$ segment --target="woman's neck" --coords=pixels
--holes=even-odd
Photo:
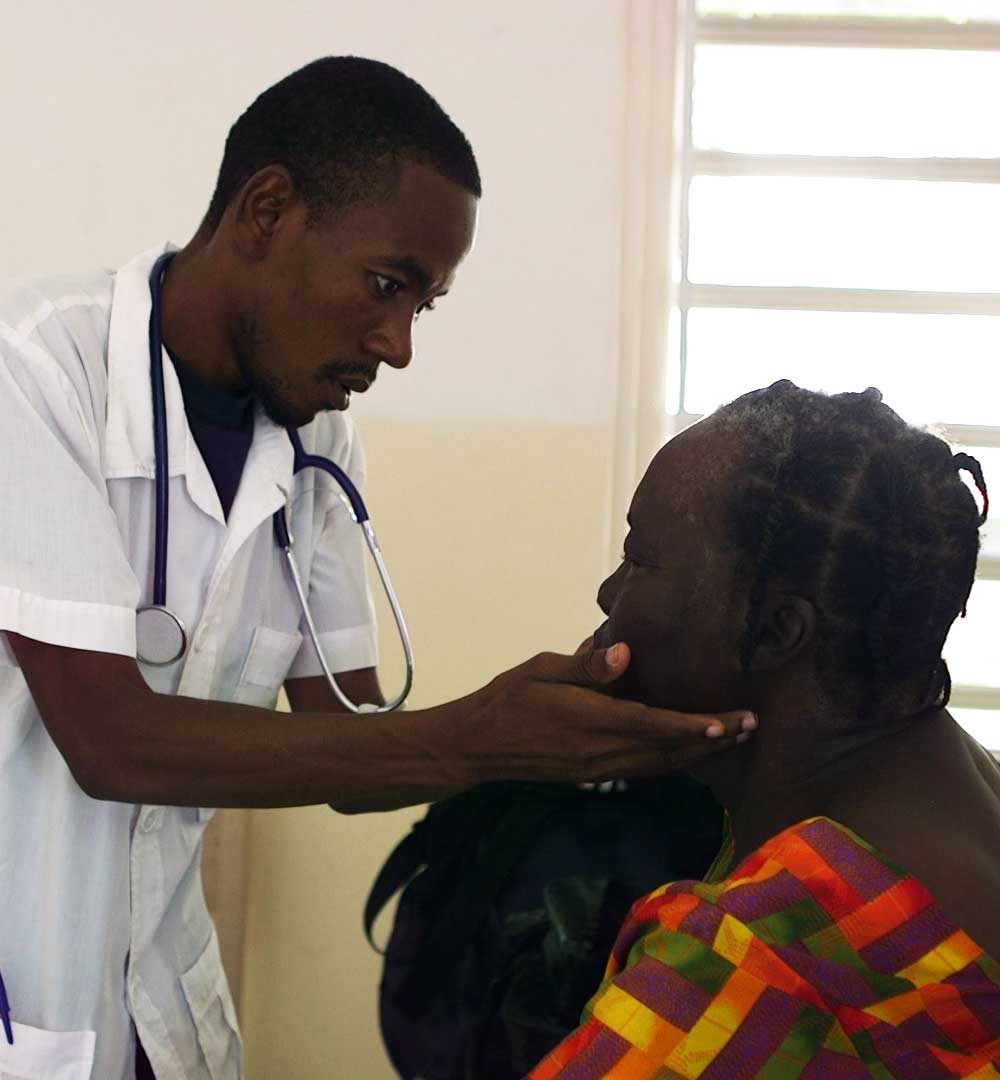
[[[706,784],[731,815],[737,860],[745,857],[775,835],[808,817],[827,816],[834,818],[859,791],[858,776],[865,776],[864,790],[877,787],[879,774],[898,766],[901,756],[926,753],[921,747],[943,721],[954,724],[943,710],[933,710],[891,723],[865,724],[826,711],[816,715],[773,708],[759,710],[760,725],[753,739],[735,751],[703,764],[695,775]]]

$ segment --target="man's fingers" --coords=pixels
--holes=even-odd
[[[707,757],[728,751],[752,739],[759,721],[751,711],[736,710],[718,714],[689,714],[647,707],[634,702],[601,696],[599,700],[583,690],[579,700],[589,699],[587,710],[603,705],[602,730],[619,745],[607,754],[603,761],[593,760],[589,765],[595,772],[585,778],[603,780],[612,777],[653,776],[688,767]]]
[[[682,769],[687,768],[709,757],[731,750],[744,743],[751,738],[751,732],[744,732],[734,736],[727,736],[700,743],[690,745],[686,748],[664,755],[668,769]]]
[[[631,719],[637,728],[644,729],[655,742],[665,743],[667,747],[690,740],[716,740],[753,732],[757,726],[757,719],[753,713],[745,710],[738,710],[716,714],[683,713],[664,709],[658,709],[619,699],[613,699],[613,706],[609,701],[609,711],[615,725],[627,725]]]
[[[687,714],[620,699],[601,690],[626,670],[631,658],[627,644],[619,643],[608,649],[586,648],[572,656],[544,652],[498,678],[481,692],[485,708],[479,730],[495,731],[505,764],[498,774],[497,754],[487,755],[476,779],[531,778],[590,780],[661,774],[702,756],[688,752],[698,749],[706,754],[728,750],[757,727],[756,717],[745,709],[716,714]],[[549,748],[538,761],[538,745]]]
[[[757,726],[757,719],[751,711],[736,710],[718,714],[690,714],[653,708],[621,699],[607,699],[602,694],[601,707],[624,731],[633,726],[637,730],[646,729],[655,741],[660,737],[675,743],[685,737],[716,739],[753,731]],[[582,643],[572,658],[553,653],[539,655],[529,662],[535,676],[547,682],[575,684],[583,689],[608,685],[624,673],[630,661],[630,647],[622,641],[606,649],[594,649],[591,639]]]
[[[696,720],[707,721],[704,731],[707,738],[718,738],[743,734],[748,734],[757,729],[758,722],[754,713],[742,710],[737,710],[715,715],[697,716]]]

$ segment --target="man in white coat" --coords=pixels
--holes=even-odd
[[[346,410],[352,392],[367,391],[383,364],[402,370],[411,360],[411,324],[447,291],[474,238],[481,185],[468,141],[422,88],[387,65],[355,58],[326,58],[294,73],[263,93],[232,127],[210,210],[196,235],[160,273],[169,510],[166,602],[190,632],[185,656],[159,668],[136,659],[136,610],[151,602],[157,512],[150,374],[151,272],[165,248],[145,253],[121,269],[25,287],[0,303],[0,474],[6,509],[0,521],[0,699],[0,969],[11,1004],[13,1045],[0,1035],[0,1072],[29,1077],[233,1080],[241,1075],[239,1034],[199,876],[201,835],[213,807],[269,807],[329,802],[342,811],[399,807],[496,779],[594,780],[642,772],[733,744],[744,715],[687,716],[620,701],[596,691],[626,670],[628,647],[536,657],[462,700],[402,715],[369,715],[363,724],[330,722],[339,705],[324,679],[272,531],[272,514],[287,503],[300,567],[322,646],[343,690],[356,702],[383,702],[375,672],[375,635],[361,539],[330,478],[313,470],[294,475],[289,429],[297,429],[306,451],[330,457],[363,487],[363,452]],[[294,714],[271,711],[284,683]]]

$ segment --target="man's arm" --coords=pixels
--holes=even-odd
[[[133,658],[45,644],[10,633],[8,638],[46,727],[82,789],[96,799],[168,805],[266,807],[328,803],[343,811],[387,809],[418,803],[489,780],[584,781],[659,773],[732,744],[741,730],[742,712],[715,717],[679,714],[605,697],[592,689],[616,679],[628,665],[628,648],[622,646],[614,664],[606,662],[606,650],[584,652],[572,657],[544,653],[498,677],[480,691],[441,706],[399,714],[368,714],[354,723],[326,712],[280,713],[244,705],[157,694],[148,688]]]
[[[329,686],[324,676],[288,679],[285,683],[285,690],[294,712],[323,712],[337,714],[343,719],[346,711]],[[436,801],[454,793],[452,789],[445,787],[428,787],[420,793],[418,798],[411,798],[404,792],[375,791],[343,800],[332,806],[343,813],[357,813],[389,810],[416,803]],[[356,704],[367,702],[383,705],[385,701],[378,681],[376,668],[369,668],[335,674],[338,685],[350,700]],[[370,713],[350,717],[350,721],[364,724]]]
[[[293,712],[314,712],[347,713],[329,686],[325,676],[309,676],[286,679],[284,687]],[[349,700],[356,704],[369,703],[380,705],[385,704],[375,667],[335,673],[335,678],[341,690]]]

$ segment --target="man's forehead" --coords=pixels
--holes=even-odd
[[[470,250],[475,238],[478,214],[476,197],[433,171],[414,165],[417,179],[405,171],[398,187],[388,198],[367,200],[350,205],[333,219],[329,236],[332,255],[349,248],[381,260],[411,277],[426,291],[441,291],[450,287],[455,268]]]
[[[449,250],[472,239],[477,222],[476,204],[466,207],[458,199],[426,204],[416,197],[410,199],[366,200],[353,203],[336,212],[329,223],[330,238],[338,243],[347,242],[366,246],[391,248],[399,257],[414,256],[418,253]]]

